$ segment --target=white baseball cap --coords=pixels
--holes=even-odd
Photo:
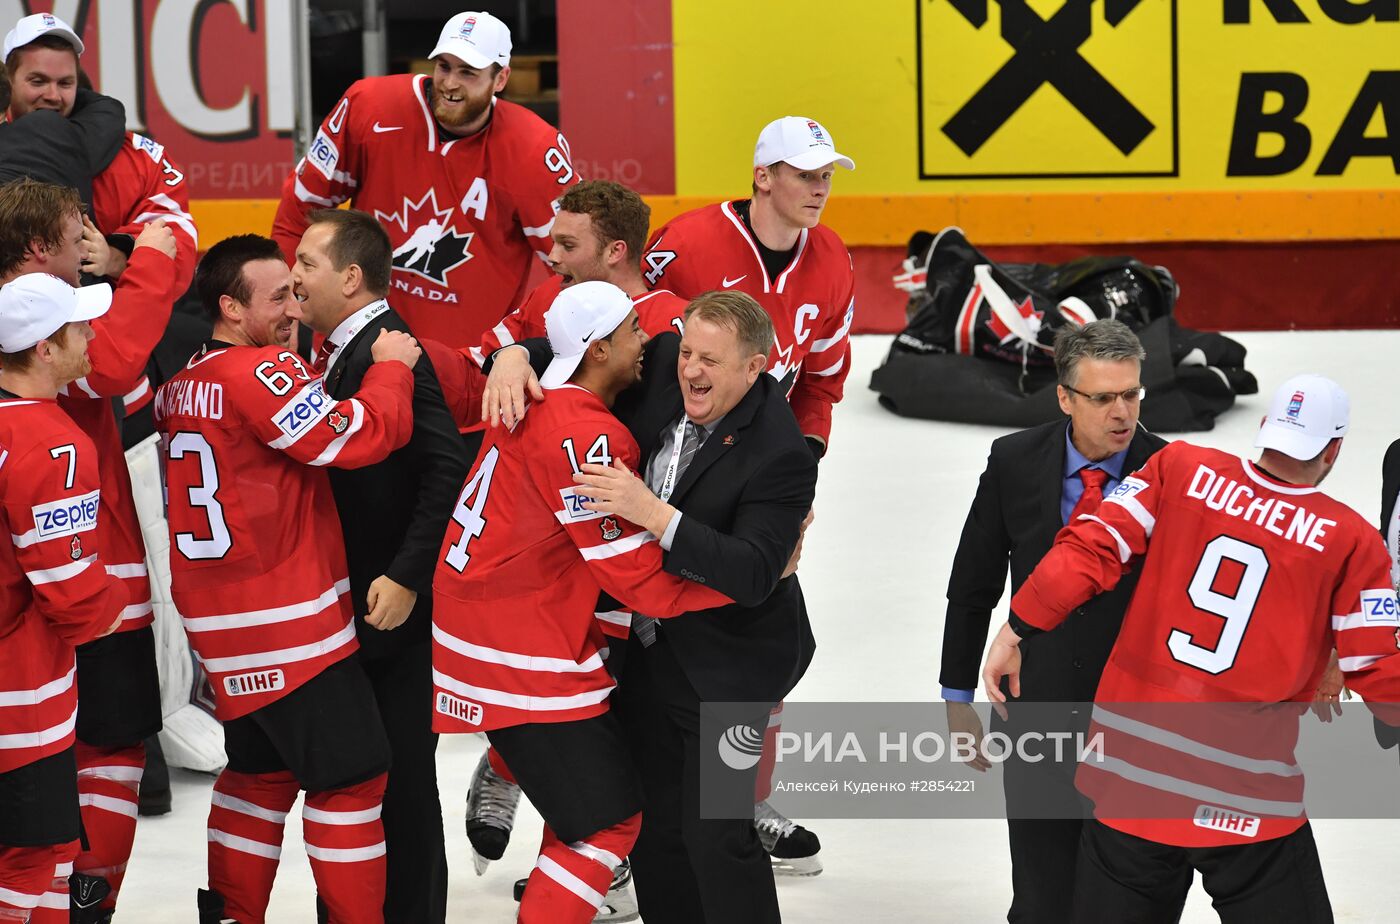
[[[612,334],[634,308],[633,302],[621,289],[611,283],[600,281],[586,281],[569,286],[556,297],[545,315],[546,330],[554,357],[540,379],[541,386],[552,388],[566,383],[579,365],[589,345]]]
[[[447,21],[441,32],[437,43],[429,58],[435,58],[447,52],[461,59],[473,68],[482,69],[494,64],[504,67],[509,65],[512,48],[511,35],[508,27],[499,19],[489,13],[468,11],[457,14]]]
[[[75,288],[55,276],[45,273],[28,273],[20,276],[0,287],[0,352],[16,353],[34,346],[41,340],[50,337],[67,323],[94,319],[106,313],[112,301],[112,287],[107,283]]]
[[[1255,443],[1256,447],[1276,450],[1297,460],[1306,461],[1317,457],[1332,439],[1343,436],[1348,432],[1350,404],[1348,395],[1337,383],[1320,375],[1305,374],[1291,378],[1278,387],[1272,398],[1268,412]]]
[[[49,13],[38,13],[21,18],[4,39],[3,51],[6,61],[15,49],[29,44],[44,35],[53,34],[72,45],[79,57],[84,52],[84,44],[73,29],[61,19]]]
[[[856,168],[852,159],[836,152],[829,132],[815,120],[789,115],[769,123],[759,134],[754,155],[754,167],[767,166],[781,161],[799,169],[810,170],[836,163],[849,170]]]

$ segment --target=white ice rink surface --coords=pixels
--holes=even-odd
[[[887,351],[889,336],[856,337],[846,399],[836,410],[832,449],[822,464],[815,522],[806,539],[801,575],[818,645],[813,664],[790,701],[935,701],[947,578],[958,537],[991,441],[1002,429],[909,420],[880,409],[868,379]],[[784,919],[791,922],[989,922],[1004,920],[1010,897],[1010,869],[1003,821],[904,821],[812,820],[809,825],[822,838],[825,872],[812,880],[779,880]],[[1192,441],[1248,454],[1271,389],[1293,373],[1316,372],[1334,377],[1351,393],[1352,423],[1340,461],[1325,488],[1373,521],[1378,517],[1381,456],[1400,431],[1391,366],[1400,356],[1400,331],[1259,333],[1236,335],[1250,350],[1248,366],[1260,379],[1261,394],[1242,399],[1209,433],[1190,435]],[[173,814],[140,822],[117,922],[192,922],[195,890],[205,883],[205,824],[212,778],[175,771]],[[449,921],[509,923],[515,915],[510,886],[532,868],[540,830],[538,817],[524,804],[509,851],[479,879],[472,872],[461,816],[466,786],[484,744],[473,737],[444,737],[438,752],[450,870]],[[1400,821],[1319,821],[1313,823],[1338,922],[1396,921],[1400,905],[1400,881],[1394,861]],[[298,810],[290,816],[269,921],[313,922],[314,887],[302,845]],[[1197,880],[1183,921],[1217,921]]]

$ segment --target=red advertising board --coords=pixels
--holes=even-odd
[[[80,62],[98,90],[121,99],[127,107],[127,127],[164,143],[172,159],[185,170],[193,199],[274,199],[292,166],[295,90],[291,1],[287,0],[62,0],[49,2],[0,1],[0,27],[7,31],[23,15],[48,12],[70,23],[87,46]]]

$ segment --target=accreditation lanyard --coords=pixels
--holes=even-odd
[[[675,431],[672,452],[658,496],[663,502],[668,501],[675,488],[687,424],[690,423],[687,415],[683,414],[680,422]]]

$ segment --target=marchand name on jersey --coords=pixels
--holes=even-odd
[[[170,382],[160,389],[155,400],[157,417],[164,419],[179,415],[200,417],[216,420],[222,419],[224,406],[222,384],[185,379]]]
[[[1251,485],[1222,476],[1202,463],[1194,475],[1186,493],[1188,497],[1203,501],[1208,508],[1254,524],[1274,534],[1320,552],[1325,551],[1323,544],[1328,528],[1337,525],[1337,521],[1320,517],[1300,506],[1277,497],[1257,497]]]

